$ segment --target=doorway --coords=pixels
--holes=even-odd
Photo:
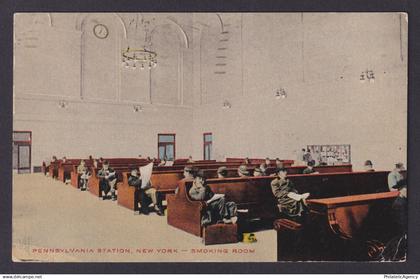
[[[13,170],[19,173],[31,173],[31,151],[32,131],[13,131]]]

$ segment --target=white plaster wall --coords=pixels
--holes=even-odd
[[[139,15],[152,22],[152,27],[156,29],[151,39],[158,53],[158,67],[150,74],[148,70],[128,70],[121,66],[121,50],[134,42],[141,43],[144,37],[141,26],[136,32],[131,23],[133,18],[140,18],[135,14],[74,14],[70,13],[56,14],[42,14],[15,14],[14,116],[14,130],[31,130],[33,135],[32,156],[32,165],[37,166],[54,155],[72,157],[85,157],[89,155],[107,157],[135,157],[139,155],[157,157],[157,133],[176,133],[176,156],[186,158],[191,152],[191,130],[183,123],[191,122],[192,116],[192,68],[192,56],[186,39],[192,30],[189,23],[192,19],[192,15],[173,15],[170,20],[167,14],[147,14]],[[102,40],[95,37],[92,31],[97,23],[105,24],[109,30],[108,38]],[[143,111],[137,113],[133,111],[133,105],[142,105]],[[67,103],[66,108],[59,108],[58,104],[62,99]]]
[[[200,14],[76,14],[17,14],[15,18],[15,78],[14,130],[33,130],[32,164],[38,165],[53,154],[70,157],[101,156],[157,156],[157,134],[173,132],[177,135],[176,155],[183,158],[191,154],[197,159],[203,156],[203,132],[213,132],[215,159],[234,156],[295,158],[295,151],[309,144],[352,144],[352,161],[357,170],[366,159],[371,159],[378,169],[390,169],[396,161],[406,162],[407,72],[407,24],[403,15],[401,23],[399,14],[270,13]],[[134,29],[135,18],[144,17],[154,23],[153,43],[158,53],[158,68],[154,71],[127,70],[121,67],[119,50],[134,41],[141,42],[143,34]],[[97,23],[105,23],[111,31],[108,39],[100,40],[93,36],[92,28]],[[372,69],[377,77],[374,84],[360,83],[359,75],[365,69]],[[274,98],[275,90],[281,87],[286,89],[289,98],[280,101]],[[222,110],[223,100],[228,100],[232,105],[232,109]],[[144,112],[133,113],[134,104],[143,105]],[[64,109],[58,107],[59,100],[66,100],[68,107]]]
[[[241,32],[241,36],[232,37],[228,44],[231,49],[229,60],[235,65],[243,63],[244,68],[226,67],[230,75],[223,85],[215,84],[213,90],[202,90],[199,84],[207,83],[216,77],[208,75],[211,63],[199,63],[200,59],[194,59],[194,70],[202,69],[206,76],[195,72],[194,90],[197,94],[194,116],[194,156],[202,157],[202,132],[213,132],[215,157],[220,159],[226,156],[277,157],[294,159],[296,150],[309,144],[352,144],[352,162],[357,170],[366,159],[371,159],[378,169],[391,169],[396,161],[406,162],[407,92],[407,24],[403,15],[400,32],[400,16],[396,14],[303,14],[299,13],[279,14],[248,14],[219,15],[243,27],[236,27],[236,32]],[[217,42],[208,40],[198,45],[201,34],[198,30],[194,35],[195,48],[193,55],[210,58],[215,55],[210,51],[218,47]],[[375,84],[360,83],[359,74],[365,69],[373,69],[376,77]],[[194,22],[204,22],[216,29],[218,22],[208,20],[209,15],[194,14]],[[288,94],[288,99],[278,100],[274,99],[275,89],[284,87]],[[224,100],[228,100],[232,105],[231,109],[225,110],[221,108]]]

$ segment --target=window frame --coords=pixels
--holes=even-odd
[[[209,158],[210,159],[206,159],[206,146],[210,145],[212,150],[213,144],[213,135],[212,132],[206,132],[204,133],[203,134],[203,160],[211,160],[211,153],[210,151]],[[211,141],[206,141],[206,136],[209,136],[207,135],[211,135],[212,137]]]
[[[159,154],[159,149],[162,145],[163,146],[165,150],[164,152],[166,153],[163,155],[167,157],[166,152],[166,146],[169,145],[173,145],[173,155],[174,153],[173,160],[177,159],[176,158],[176,134],[174,133],[158,133],[157,138],[157,158],[160,159]],[[160,136],[173,136],[173,142],[160,142]]]

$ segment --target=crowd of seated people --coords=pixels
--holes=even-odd
[[[225,200],[223,196],[215,195],[206,184],[206,180],[202,172],[196,167],[188,165],[183,168],[183,179],[194,181],[193,186],[188,192],[192,199],[206,201],[208,211],[203,220],[203,224],[209,224],[215,222],[233,223],[236,222],[236,204]],[[283,216],[293,219],[299,219],[303,218],[307,212],[306,200],[310,194],[306,193],[301,194],[297,192],[292,181],[288,179],[287,173],[287,169],[283,167],[283,164],[277,157],[275,162],[276,170],[271,185],[273,196],[277,199],[279,211]],[[141,175],[137,169],[132,169],[128,179],[129,186],[138,188],[140,195],[140,212],[145,215],[149,214],[149,205],[152,205],[155,212],[160,216],[164,215],[162,204],[162,199],[150,183],[143,185]],[[407,182],[403,175],[404,167],[403,163],[397,163],[394,168],[388,175],[388,184],[390,191],[399,191],[400,194],[394,205],[396,218],[403,228],[406,223],[407,189]],[[89,156],[89,162],[93,162],[93,166],[97,168],[100,162],[102,166],[97,175],[99,179],[100,190],[102,194],[102,199],[109,199],[116,200],[116,184],[117,178],[115,170],[112,169],[109,163],[101,157],[97,160]],[[266,171],[268,167],[272,167],[270,159],[268,158],[250,173],[249,168],[250,161],[247,157],[238,168],[237,173],[238,177],[263,176],[267,176]],[[91,175],[85,161],[81,160],[77,168],[77,172],[79,175],[80,190],[84,191],[88,189],[88,181]],[[306,162],[307,167],[303,170],[303,174],[311,175],[319,173],[314,169],[315,163],[313,159]],[[228,170],[226,166],[222,166],[217,169],[217,178],[228,178]],[[364,161],[364,170],[368,172],[375,171],[371,160]],[[56,156],[53,156],[51,163],[58,161]],[[165,165],[166,159],[165,157],[159,165]],[[192,157],[189,155],[188,162],[193,163]],[[148,161],[153,162],[153,158],[147,157]],[[66,157],[62,157],[62,162],[66,162]],[[311,158],[307,156],[303,159]]]

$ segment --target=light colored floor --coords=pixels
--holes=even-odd
[[[90,262],[138,262],[151,261],[162,262],[185,261],[230,261],[234,262],[243,261],[276,261],[276,234],[274,230],[269,230],[255,233],[259,242],[249,244],[244,243],[204,246],[200,238],[177,229],[168,225],[165,218],[152,213],[148,216],[138,215],[110,200],[103,201],[87,192],[82,192],[70,186],[52,179],[41,174],[13,174],[13,261]]]

